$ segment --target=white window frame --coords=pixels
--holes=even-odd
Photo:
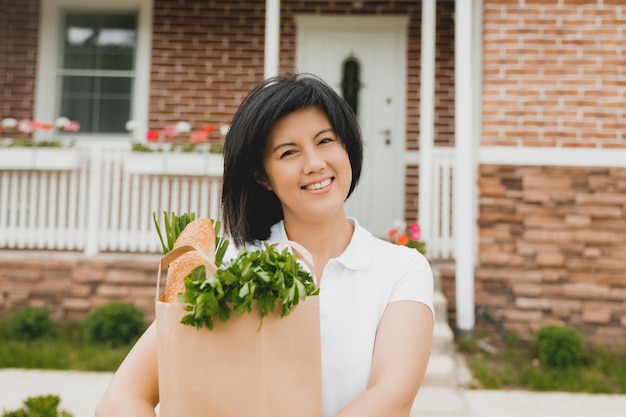
[[[35,100],[35,119],[44,122],[53,122],[55,117],[55,110],[58,102],[57,81],[59,62],[60,39],[63,10],[92,11],[132,11],[137,12],[137,39],[135,76],[132,94],[132,114],[136,127],[133,134],[95,134],[81,135],[79,131],[74,137],[84,143],[96,143],[102,141],[109,143],[116,141],[128,142],[131,138],[137,140],[141,139],[141,132],[147,132],[151,46],[153,0],[109,0],[105,2],[101,0],[42,0],[40,14],[37,84]]]

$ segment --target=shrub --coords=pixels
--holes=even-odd
[[[44,336],[51,333],[54,325],[54,323],[47,310],[36,307],[21,307],[13,313],[10,319],[10,330],[11,334],[15,339],[24,340],[33,340]]]
[[[119,302],[113,302],[97,308],[84,320],[84,330],[86,340],[93,343],[105,343],[115,347],[129,344],[139,336],[146,328],[146,323],[143,311],[131,304]]]
[[[572,368],[580,366],[582,361],[584,346],[582,337],[574,330],[568,327],[553,325],[548,325],[541,328],[535,336],[534,345],[535,351],[540,362],[545,368],[562,369]]]
[[[58,406],[60,402],[60,398],[55,395],[42,395],[34,397],[29,397],[23,401],[24,406],[20,409],[12,411],[5,411],[0,417],[73,417],[72,414],[64,410],[58,410]]]

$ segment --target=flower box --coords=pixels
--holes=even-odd
[[[13,148],[0,148],[0,170],[69,170],[78,169],[80,162],[80,155],[78,149],[58,148],[15,147]]]
[[[133,174],[154,175],[208,176],[221,176],[223,171],[223,158],[222,154],[202,153],[160,152],[153,152],[143,153],[135,152],[127,155],[125,159],[124,165],[126,172]]]

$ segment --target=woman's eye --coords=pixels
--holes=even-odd
[[[282,159],[286,157],[290,156],[296,153],[296,151],[294,150],[287,150],[280,155],[280,159]]]
[[[321,140],[320,140],[319,144],[323,144],[330,143],[334,142],[334,139],[330,138],[325,138]]]

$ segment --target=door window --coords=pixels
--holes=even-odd
[[[361,86],[360,79],[360,64],[355,58],[349,57],[344,61],[342,71],[342,93],[344,98],[352,109],[354,114],[358,116],[358,109],[359,95]]]

